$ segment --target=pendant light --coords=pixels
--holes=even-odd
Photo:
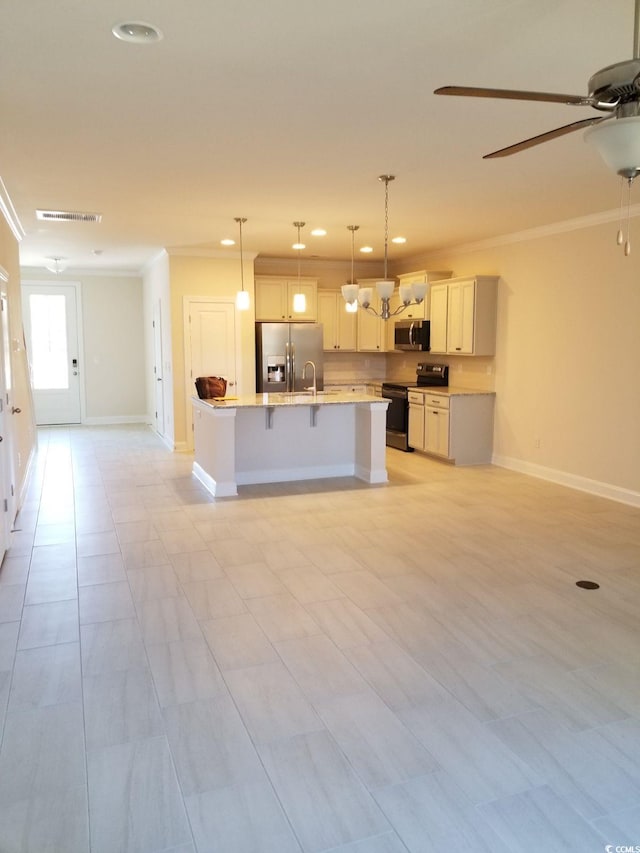
[[[300,255],[300,251],[305,248],[305,244],[301,242],[300,229],[305,226],[305,222],[297,221],[292,224],[297,228],[297,240],[293,247],[298,253],[297,274],[297,291],[293,297],[293,313],[304,313],[306,310],[306,299],[305,295],[301,290],[301,277],[300,268],[301,264]]]
[[[350,225],[346,227],[351,233],[351,272],[350,281],[346,284],[342,286],[342,294],[345,300],[347,312],[353,313],[357,311],[358,301],[357,303],[358,290],[358,286],[355,281],[354,272],[354,257],[355,231],[359,230],[359,225]]]
[[[68,263],[66,259],[58,256],[47,258],[45,260],[45,268],[50,271],[56,274],[56,275],[60,274],[66,270]]]
[[[239,225],[239,240],[240,256],[241,278],[241,290],[236,293],[236,309],[243,311],[248,310],[250,306],[250,293],[244,289],[244,276],[243,253],[242,230],[243,225],[248,219],[240,217],[235,217],[234,220]]]

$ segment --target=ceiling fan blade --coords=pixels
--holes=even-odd
[[[489,159],[507,156],[521,151],[594,124],[604,121],[606,117],[596,117],[577,121],[542,134],[532,137],[510,146],[498,150],[483,156],[483,159]]]
[[[578,96],[565,94],[489,88],[454,86],[444,86],[435,90],[433,94],[446,95],[493,98],[560,103],[573,105],[592,106],[595,100],[587,96]]]

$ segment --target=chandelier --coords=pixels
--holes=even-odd
[[[380,299],[380,311],[376,310],[371,304],[373,296],[373,288],[360,288],[353,282],[342,287],[342,295],[346,302],[352,305],[358,303],[366,310],[385,321],[405,311],[409,306],[422,304],[426,295],[427,284],[422,282],[401,285],[399,289],[400,305],[392,311],[390,305],[390,301],[393,295],[395,287],[395,282],[388,279],[387,269],[388,261],[388,205],[389,183],[396,178],[392,175],[382,175],[377,179],[385,184],[385,212],[384,235],[384,280],[376,282],[376,288],[377,294]]]

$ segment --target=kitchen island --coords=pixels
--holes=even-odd
[[[387,400],[367,394],[328,392],[260,394],[212,400],[193,398],[195,455],[193,473],[213,496],[219,497],[236,496],[238,485],[352,476],[371,484],[387,482],[385,451]]]

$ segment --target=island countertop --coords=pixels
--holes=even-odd
[[[315,395],[311,392],[273,393],[250,394],[233,397],[206,399],[192,398],[215,409],[246,408],[258,408],[304,406],[340,405],[362,403],[382,403],[383,401],[379,396],[364,393],[328,390],[330,391],[318,391]]]
[[[385,444],[387,399],[358,392],[319,392],[315,395],[300,393],[255,394],[207,400],[193,397],[195,455],[192,472],[215,498],[237,495],[238,485],[343,477],[355,477],[369,484],[387,483]]]

